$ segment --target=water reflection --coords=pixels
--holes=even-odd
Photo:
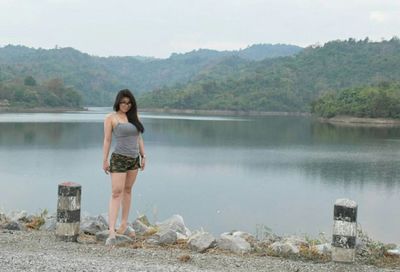
[[[56,149],[65,148],[75,148],[79,149],[85,147],[98,146],[103,132],[101,123],[0,123],[0,146],[5,149],[24,148],[43,148],[43,147]]]
[[[394,242],[400,220],[396,214],[400,192],[400,160],[398,154],[400,146],[400,128],[337,127],[302,117],[224,118],[198,118],[146,113],[142,119],[146,128],[144,137],[149,158],[148,170],[140,174],[135,190],[133,217],[136,211],[144,212],[151,216],[156,208],[155,218],[162,219],[175,213],[182,214],[191,228],[204,227],[216,234],[232,229],[242,229],[254,233],[256,224],[265,224],[277,232],[294,233],[305,232],[315,234],[322,230],[330,233],[332,221],[331,211],[334,199],[345,196],[355,199],[360,204],[360,222],[378,238]],[[107,111],[99,109],[94,112],[77,113],[73,116],[61,114],[62,122],[49,121],[50,116],[42,115],[40,122],[0,122],[0,207],[28,209],[50,208],[55,206],[55,189],[59,181],[72,180],[81,183],[84,189],[83,208],[92,213],[106,212],[109,193],[109,178],[101,170],[103,132],[102,121]],[[43,196],[33,204],[30,197],[38,194]],[[381,228],[386,221],[384,233]]]
[[[336,143],[354,144],[358,145],[364,142],[370,142],[374,140],[400,139],[400,127],[368,127],[346,126],[337,126],[332,124],[326,123],[322,123],[315,121],[311,123],[311,134],[313,139],[316,143],[320,142],[323,143],[338,144]]]

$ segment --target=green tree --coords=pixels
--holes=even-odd
[[[36,80],[31,76],[26,76],[28,77],[25,77],[24,81],[24,85],[29,86],[36,86],[37,84]]]

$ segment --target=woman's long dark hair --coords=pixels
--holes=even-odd
[[[115,102],[113,108],[115,112],[119,111],[120,107],[120,103],[124,97],[129,98],[129,99],[131,103],[131,107],[127,113],[126,114],[129,122],[133,124],[137,129],[138,131],[142,133],[144,132],[144,128],[143,124],[139,121],[137,111],[137,106],[136,101],[133,95],[129,89],[124,89],[119,91],[116,97]]]

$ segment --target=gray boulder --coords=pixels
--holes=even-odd
[[[28,215],[28,213],[27,212],[23,210],[24,211],[13,211],[9,213],[7,217],[10,218],[10,221],[20,221],[25,220]]]
[[[264,239],[261,241],[272,244],[273,243],[281,240],[283,238],[273,233],[267,233],[269,234],[265,235]]]
[[[293,245],[297,247],[304,246],[308,246],[308,242],[305,239],[305,238],[294,236],[288,236],[290,237],[285,237],[283,240],[284,243],[288,243]]]
[[[330,254],[332,250],[331,245],[330,243],[323,243],[325,244],[321,244],[313,246],[318,253],[319,254],[323,255]]]
[[[201,253],[206,251],[208,249],[216,246],[216,240],[213,235],[207,232],[200,231],[202,232],[197,232],[190,237],[188,241],[188,246],[190,250],[196,251]]]
[[[276,242],[281,241],[282,238],[279,236],[275,234],[271,233],[268,233],[264,235],[262,240],[256,242],[255,246],[253,247],[259,251],[261,251],[266,250],[270,245]]]
[[[131,224],[133,229],[134,229],[136,234],[139,235],[144,235],[150,231],[152,229],[141,221],[142,220],[137,219]]]
[[[148,227],[152,226],[151,225],[146,215],[142,215],[138,217],[135,221],[139,221]]]
[[[22,231],[26,230],[26,228],[21,222],[17,221],[12,221],[5,223],[2,227],[3,229],[12,230]]]
[[[0,224],[4,223],[9,221],[9,220],[6,215],[5,213],[1,212],[0,213]]]
[[[398,256],[399,258],[400,254],[400,246],[394,249],[391,249],[387,250],[387,252],[389,255]]]
[[[37,216],[33,215],[29,215],[22,220],[25,222],[31,222],[37,218]]]
[[[158,245],[160,244],[158,238],[159,240],[158,236],[154,235],[152,236],[151,236],[145,240],[146,243],[152,245]]]
[[[246,232],[238,231],[234,231],[232,234],[232,236],[237,237],[239,237],[245,240],[253,247],[255,246],[257,242],[256,238],[252,235]]]
[[[183,218],[181,215],[173,215],[173,216],[162,222],[156,224],[156,225],[160,232],[166,233],[170,230],[176,232],[179,239],[187,239],[191,234],[190,230],[185,226]]]
[[[94,217],[88,216],[83,218],[80,224],[80,229],[83,233],[87,234],[94,235],[99,232],[106,230],[108,230],[108,225],[106,220],[100,215],[96,217]]]
[[[169,229],[165,229],[165,230],[160,231],[155,234],[156,239],[158,242],[158,244],[165,245],[171,245],[176,243],[177,239],[177,233],[174,231]]]
[[[298,254],[299,252],[299,248],[295,245],[289,242],[274,242],[270,247],[274,253],[281,255],[280,254],[286,255],[291,254]]]
[[[217,247],[221,249],[228,250],[239,254],[246,253],[251,251],[251,247],[250,243],[246,241],[246,240],[238,235],[234,236],[233,233],[223,233],[217,241]]]
[[[51,231],[55,231],[56,229],[57,219],[55,214],[48,216],[45,218],[45,222],[40,228],[40,230]]]

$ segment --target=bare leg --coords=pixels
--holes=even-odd
[[[120,204],[122,199],[127,173],[111,173],[112,187],[112,195],[109,204],[109,236],[111,237],[115,237],[115,226],[119,210]]]
[[[123,188],[122,201],[122,212],[121,225],[118,232],[122,232],[126,230],[128,219],[131,203],[131,195],[132,188],[136,180],[138,170],[132,170],[127,172],[124,189]]]

